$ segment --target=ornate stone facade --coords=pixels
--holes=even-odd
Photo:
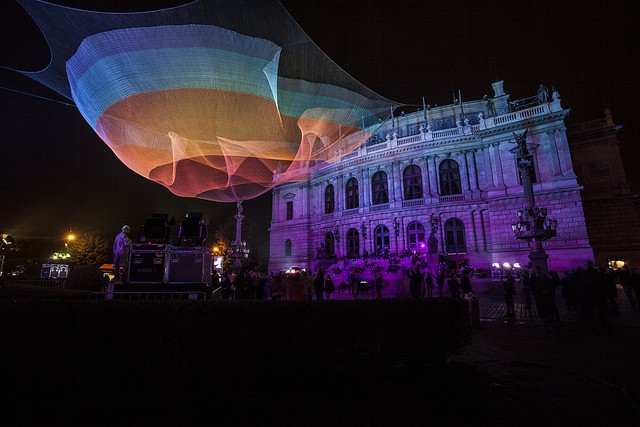
[[[589,241],[579,186],[573,167],[564,121],[570,110],[562,108],[559,94],[555,90],[551,99],[540,101],[537,96],[510,102],[501,81],[493,83],[494,97],[436,107],[391,118],[376,128],[367,129],[373,135],[365,144],[336,163],[314,172],[307,181],[282,185],[273,190],[269,269],[276,271],[295,265],[316,270],[324,256],[361,256],[365,254],[411,252],[426,253],[436,237],[439,259],[487,269],[495,262],[528,263],[529,248],[526,243],[515,240],[512,224],[516,219],[516,211],[524,207],[525,201],[514,154],[515,136],[526,130],[529,149],[534,159],[533,185],[537,203],[548,208],[549,216],[558,219],[557,236],[544,244],[549,256],[549,268],[563,271],[594,259]]]

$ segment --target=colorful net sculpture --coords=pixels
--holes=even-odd
[[[137,173],[166,187],[176,195],[224,202],[246,200],[264,193],[280,183],[306,179],[311,171],[336,161],[354,150],[371,136],[364,130],[389,117],[390,109],[397,105],[366,88],[331,61],[307,36],[276,0],[200,0],[178,7],[148,12],[113,13],[79,10],[34,0],[18,0],[40,27],[51,48],[52,61],[43,71],[23,73],[73,100],[85,119],[122,162]]]

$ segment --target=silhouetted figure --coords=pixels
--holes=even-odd
[[[332,279],[330,275],[327,274],[326,279],[325,277],[324,290],[326,295],[326,299],[329,300],[332,292],[335,290],[335,286]]]
[[[545,299],[545,306],[547,318],[548,322],[560,322],[560,317],[555,302],[555,297],[557,288],[560,287],[560,280],[559,276],[555,270],[551,270],[549,273],[549,279],[544,283],[542,291],[543,298]]]
[[[455,299],[459,299],[461,298],[460,291],[460,284],[455,273],[453,274],[452,274],[447,283],[449,288],[449,290],[451,297]]]
[[[427,272],[425,279],[426,292],[427,298],[433,298],[433,291],[435,287],[434,285],[434,281],[433,277],[430,272]]]
[[[422,290],[422,281],[423,277],[419,269],[410,267],[406,274],[409,279],[409,287],[410,293],[412,298],[420,298]]]
[[[319,270],[315,278],[314,283],[314,291],[316,298],[316,300],[322,300],[325,298],[323,297],[324,291],[324,272],[323,270]]]
[[[604,282],[606,290],[606,294],[608,303],[608,314],[611,316],[616,316],[620,315],[619,308],[616,301],[617,293],[616,277],[613,271],[610,269],[605,272],[604,277]]]
[[[445,281],[445,277],[444,270],[440,269],[437,274],[436,280],[438,288],[438,297],[441,298],[443,297],[443,289]]]
[[[542,294],[543,289],[547,284],[548,278],[540,266],[536,266],[534,272],[531,277],[529,283],[529,287],[533,295],[536,306],[536,310],[538,314],[541,318],[547,318],[547,309],[545,305],[545,300]]]
[[[374,285],[376,290],[377,298],[380,299],[382,298],[382,287],[383,283],[382,274],[381,272],[377,272],[375,276],[374,283]]]
[[[506,309],[506,313],[505,317],[515,317],[515,309],[514,302],[513,298],[515,294],[515,279],[511,271],[508,269],[506,279],[501,279],[503,285],[505,300]]]

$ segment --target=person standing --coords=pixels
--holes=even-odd
[[[433,291],[435,287],[433,277],[430,272],[427,272],[425,279],[426,290],[427,298],[433,298]]]
[[[438,294],[439,298],[443,298],[443,290],[445,279],[444,271],[441,267],[437,273],[437,277],[436,279],[438,287]]]
[[[451,297],[455,299],[459,299],[461,298],[460,291],[460,284],[455,273],[452,273],[449,278],[448,283],[449,290]]]
[[[463,294],[467,295],[472,293],[472,290],[469,275],[468,270],[465,269],[462,273],[460,281],[461,289],[462,287]]]
[[[125,266],[126,258],[131,241],[129,235],[130,231],[130,227],[128,225],[124,225],[121,230],[121,231],[116,237],[114,241],[113,249],[114,265],[114,280],[119,282],[120,278],[120,268]]]
[[[314,283],[314,292],[316,296],[316,300],[323,300],[324,286],[324,272],[323,270],[319,270],[315,278]]]
[[[383,281],[382,276],[382,272],[377,272],[375,276],[374,283],[376,291],[377,296],[378,300],[382,298],[382,285]]]
[[[505,299],[506,310],[507,310],[505,317],[515,317],[515,308],[513,298],[515,294],[515,279],[511,271],[507,270],[506,280],[502,279],[501,280],[503,284]]]
[[[331,277],[329,274],[327,274],[325,280],[324,286],[324,290],[326,295],[326,299],[329,300],[332,292],[335,290],[335,286]]]
[[[407,272],[407,276],[409,279],[409,288],[411,297],[416,299],[420,298],[422,289],[422,275],[418,267],[414,270],[411,266]]]

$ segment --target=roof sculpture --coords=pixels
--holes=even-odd
[[[266,192],[280,183],[305,179],[312,170],[334,162],[355,149],[371,136],[365,129],[389,117],[390,109],[398,105],[366,88],[329,59],[309,38],[277,0],[197,0],[179,7],[147,12],[111,13],[74,9],[36,0],[18,0],[39,26],[50,46],[52,57],[49,65],[41,71],[23,73],[72,100],[88,123],[124,164],[137,173],[166,187],[176,195],[225,202],[250,199]]]

